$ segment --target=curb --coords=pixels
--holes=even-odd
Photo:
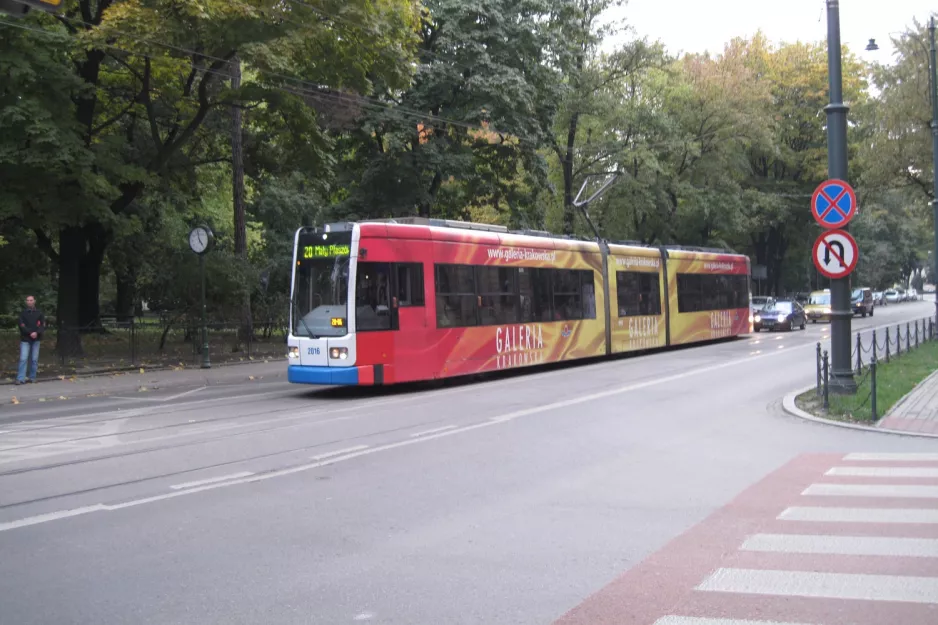
[[[938,376],[938,369],[935,371],[920,382],[910,391],[898,401],[896,403],[893,407],[893,411],[895,411],[901,407],[914,393],[920,389],[920,387],[931,381],[932,378]]]
[[[911,432],[899,430],[880,428],[826,419],[812,415],[798,408],[795,401],[797,396],[817,387],[813,384],[784,395],[782,406],[785,412],[790,415],[805,420],[826,425],[848,429],[892,435],[938,439],[938,434]]]
[[[169,365],[151,366],[146,366],[142,367],[137,365],[98,371],[70,376],[66,376],[66,378],[74,377],[78,380],[85,380],[111,376],[115,374],[135,372],[141,368],[145,368],[147,372],[167,372],[173,370],[173,366]],[[206,371],[230,367],[235,367],[255,364],[265,364],[263,360],[252,361],[222,362],[212,364],[211,369],[204,370],[197,366],[187,367],[181,370],[190,371]],[[61,381],[59,377],[47,378],[38,378],[34,384],[38,384]],[[14,382],[10,381],[0,380],[0,388],[7,386],[15,386]],[[274,363],[274,359],[270,358],[266,364]]]

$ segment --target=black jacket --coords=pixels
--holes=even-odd
[[[33,309],[25,308],[20,315],[18,325],[22,341],[27,341],[32,342],[35,340],[40,340],[46,328],[46,322],[44,314],[37,309]],[[35,331],[37,334],[37,339],[32,339],[29,335]]]

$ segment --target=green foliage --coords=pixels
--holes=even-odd
[[[817,233],[808,208],[808,196],[826,173],[827,56],[825,43],[770,44],[762,35],[730,41],[721,54],[672,57],[662,45],[633,34],[615,50],[603,50],[603,38],[628,30],[603,18],[620,0],[362,0],[220,2],[216,0],[71,0],[60,18],[35,12],[12,27],[0,24],[0,267],[0,314],[14,312],[28,290],[69,327],[95,325],[102,304],[122,318],[142,312],[144,302],[169,318],[195,316],[199,289],[196,258],[186,248],[186,234],[197,222],[210,224],[219,246],[208,259],[210,315],[236,323],[246,292],[257,318],[280,324],[287,305],[294,231],[301,225],[337,220],[420,214],[593,236],[573,208],[573,199],[587,176],[618,170],[622,177],[588,212],[608,239],[732,247],[768,268],[770,292],[801,290],[822,285],[810,264],[808,251]],[[844,57],[844,93],[850,108],[850,178],[860,192],[861,211],[853,226],[862,251],[855,281],[877,287],[904,280],[925,260],[931,169],[927,75],[920,25],[898,40],[898,64],[868,68],[847,50]],[[235,105],[242,109],[248,260],[233,256],[231,112]],[[232,90],[228,70],[236,56],[242,69],[241,88]],[[867,94],[868,73],[880,92],[876,99]]]

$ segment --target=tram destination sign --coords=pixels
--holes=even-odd
[[[303,245],[300,247],[301,259],[308,260],[323,258],[332,258],[345,256],[349,256],[351,250],[350,245],[339,243],[326,243],[322,244]]]

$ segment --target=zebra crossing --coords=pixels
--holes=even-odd
[[[938,622],[938,453],[864,453],[800,457],[771,475],[561,618],[557,624],[714,625],[915,625]]]

